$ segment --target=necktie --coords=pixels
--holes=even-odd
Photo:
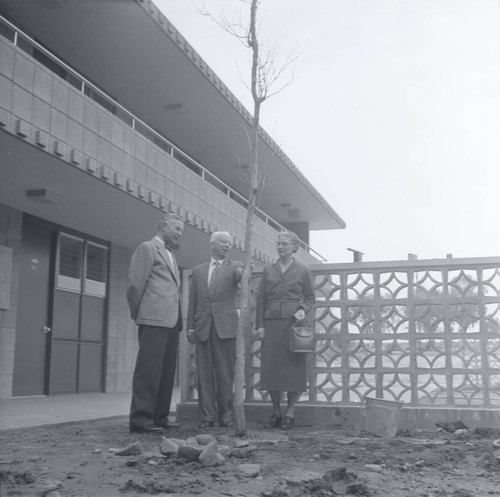
[[[217,280],[217,274],[220,268],[220,261],[214,261],[211,275],[209,285],[209,291],[212,293],[214,291]]]

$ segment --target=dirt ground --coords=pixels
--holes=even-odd
[[[157,434],[128,434],[127,419],[122,417],[77,423],[0,432],[0,496],[85,497],[127,497],[152,495],[298,497],[308,496],[365,495],[384,497],[416,496],[427,497],[467,497],[500,496],[500,463],[495,442],[500,438],[500,429],[475,429],[458,434],[441,431],[406,431],[389,440],[367,434],[359,428],[341,429],[326,426],[298,427],[288,432],[266,429],[257,423],[249,423],[247,436],[242,439],[235,438],[233,429],[214,428],[203,431],[214,436],[220,446],[226,446],[225,464],[214,467],[204,467],[197,461],[191,462],[175,456],[164,457],[158,449],[163,436],[184,440],[200,434],[196,424],[188,424]],[[141,443],[144,452],[138,455],[120,456],[110,449],[123,448],[136,441]],[[242,472],[241,465],[258,465],[258,475],[250,476]]]

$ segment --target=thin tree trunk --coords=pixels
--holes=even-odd
[[[251,267],[252,257],[252,237],[257,196],[261,185],[258,158],[258,134],[260,115],[260,107],[262,100],[258,93],[258,79],[259,47],[256,35],[256,21],[258,0],[252,0],[248,43],[252,51],[251,87],[254,104],[254,111],[250,133],[250,142],[252,159],[250,166],[250,184],[245,229],[245,269],[242,275],[240,301],[240,312],[236,340],[235,383],[235,398],[234,402],[235,420],[235,431],[237,436],[243,436],[246,432],[246,424],[244,408],[246,377],[245,379],[246,351],[246,338],[249,334],[250,330]]]

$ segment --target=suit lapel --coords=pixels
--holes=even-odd
[[[200,284],[201,283],[203,287],[204,291],[205,294],[208,295],[209,291],[208,275],[209,271],[210,262],[202,265],[201,269],[200,267],[201,280]]]
[[[174,256],[170,258],[166,248],[165,248],[164,244],[155,239],[154,240],[156,245],[161,256],[172,274],[178,287],[180,285],[180,281],[178,268]]]
[[[170,252],[174,266],[174,278],[176,279],[178,288],[180,285],[180,275],[176,259],[172,252]],[[168,254],[166,254],[167,256],[168,258]],[[167,250],[166,248],[165,251]]]
[[[278,274],[280,277],[281,275],[282,277],[283,273],[279,264],[279,263],[278,259],[273,265],[275,270]]]

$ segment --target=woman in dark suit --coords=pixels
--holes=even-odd
[[[294,322],[304,320],[307,313],[311,310],[315,300],[311,273],[306,266],[295,261],[293,255],[298,249],[298,238],[293,232],[281,232],[277,238],[278,261],[264,267],[257,294],[256,319],[257,335],[263,340],[261,358],[261,388],[269,390],[273,406],[273,412],[265,427],[287,430],[293,427],[295,405],[302,392],[306,390],[307,370],[307,354],[291,352],[289,346],[288,333]],[[287,391],[287,406],[284,416],[282,416],[280,403],[282,391]]]

